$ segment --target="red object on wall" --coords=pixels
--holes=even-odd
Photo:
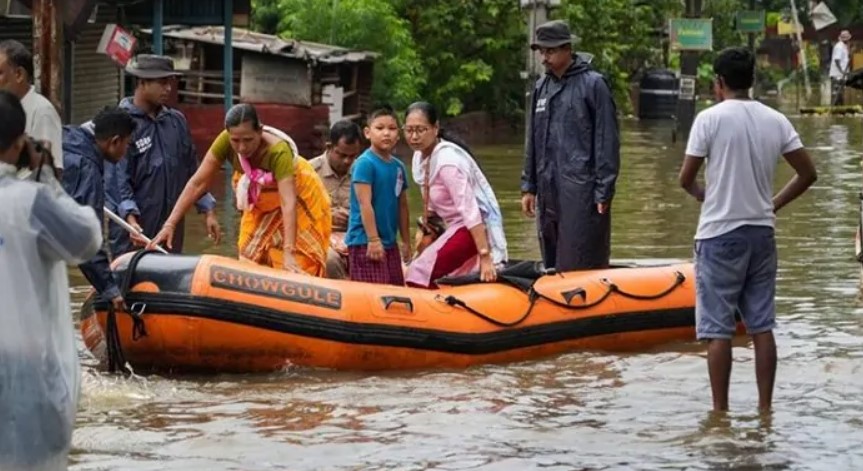
[[[105,54],[120,66],[125,67],[131,58],[137,41],[135,36],[118,25],[114,24],[107,24],[97,48],[98,52]]]
[[[296,143],[302,156],[308,159],[315,157],[323,152],[329,120],[329,107],[325,105],[306,107],[277,104],[255,104],[259,117],[263,124],[275,127],[285,132],[292,137]],[[213,141],[224,128],[224,107],[220,105],[196,105],[182,104],[177,107],[186,117],[199,158],[203,158]]]

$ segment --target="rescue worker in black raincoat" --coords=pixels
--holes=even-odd
[[[547,73],[537,81],[532,98],[532,113],[521,185],[523,210],[526,215],[536,217],[544,265],[548,269],[554,268],[559,272],[608,267],[610,257],[610,210],[619,169],[619,134],[615,103],[608,83],[601,74],[592,69],[586,56],[572,53],[572,36],[566,23],[556,20],[540,25],[536,31],[536,40],[530,46],[540,54]]]
[[[176,78],[182,74],[175,70],[172,59],[165,56],[142,54],[135,57],[125,69],[126,73],[136,78],[136,88],[133,96],[123,99],[119,106],[128,112],[137,125],[127,155],[116,164],[105,167],[106,197],[111,206],[116,204],[120,217],[152,238],[163,226],[183,189],[200,164],[186,118],[180,111],[167,105]],[[141,238],[129,234],[112,221],[108,224],[112,255],[117,256],[135,249],[135,245],[146,245]],[[218,244],[221,232],[215,212],[216,200],[210,193],[205,193],[196,203],[198,213],[204,215],[208,235]],[[171,252],[182,253],[184,238],[184,222],[180,221],[176,229]]]
[[[116,206],[108,202],[104,184],[105,166],[118,162],[126,153],[136,125],[127,112],[119,108],[106,108],[99,112],[93,119],[79,126],[68,125],[63,127],[63,156],[65,170],[62,177],[62,187],[78,204],[91,207],[100,221],[104,219],[104,207],[108,206],[110,210],[116,211]],[[123,299],[118,282],[110,268],[110,259],[104,246],[95,256],[78,266],[83,274],[104,300],[112,303],[117,310],[123,310]]]

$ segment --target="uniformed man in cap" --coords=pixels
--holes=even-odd
[[[135,120],[136,126],[128,154],[110,170],[106,169],[107,202],[109,206],[115,205],[121,216],[134,226],[140,227],[145,235],[152,237],[162,228],[183,189],[197,169],[199,162],[186,119],[181,112],[166,105],[179,72],[175,71],[172,59],[164,56],[142,54],[134,58],[126,68],[126,73],[136,78],[135,96],[122,100],[120,104]],[[196,204],[198,212],[204,214],[208,235],[218,243],[220,230],[215,214],[216,199],[209,193],[205,193]],[[145,241],[128,234],[112,221],[110,233],[112,253],[116,256],[134,249],[133,242],[141,246]],[[182,221],[175,230],[175,236],[171,245],[173,252],[182,252],[184,233]]]
[[[551,21],[538,26],[531,48],[539,53],[548,72],[537,81],[533,94],[530,125],[521,185],[523,212],[529,216],[536,217],[545,268],[555,268],[558,272],[608,267],[610,255],[610,211],[619,169],[619,134],[615,103],[609,85],[603,76],[591,68],[587,56],[572,51],[572,34],[564,21]]]

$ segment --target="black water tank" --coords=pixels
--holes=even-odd
[[[665,69],[651,69],[645,73],[640,82],[638,114],[640,119],[672,119],[676,113],[679,90],[678,79],[672,71]]]

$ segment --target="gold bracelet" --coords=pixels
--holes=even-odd
[[[176,225],[172,223],[166,221],[163,225],[163,229],[169,229],[167,228],[174,229],[176,228]]]

